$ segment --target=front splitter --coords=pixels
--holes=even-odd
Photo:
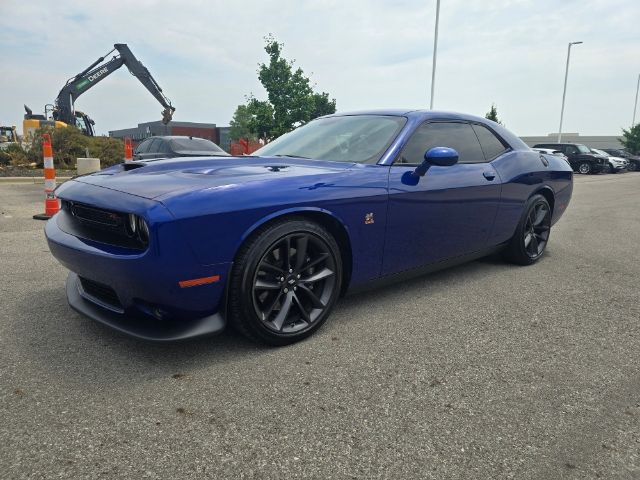
[[[139,318],[116,313],[106,309],[82,297],[78,287],[79,278],[77,274],[70,272],[66,282],[66,292],[69,305],[78,312],[94,320],[129,336],[144,340],[158,342],[172,342],[215,334],[224,330],[227,323],[220,313],[196,319],[180,321],[163,321],[150,318]]]

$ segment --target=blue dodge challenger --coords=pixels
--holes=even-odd
[[[500,124],[469,115],[431,111],[384,110],[332,115],[314,120],[264,146],[252,156],[161,159],[125,163],[66,182],[57,189],[62,209],[46,224],[46,235],[51,252],[70,271],[65,289],[70,306],[85,315],[135,337],[160,341],[178,340],[222,331],[228,323],[252,339],[274,345],[288,344],[309,336],[326,321],[340,294],[464,262],[501,250],[508,260],[525,266],[541,259],[549,240],[550,230],[566,210],[572,194],[572,170],[561,158],[534,152]]]

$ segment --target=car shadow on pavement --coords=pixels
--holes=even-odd
[[[43,373],[49,372],[59,381],[63,377],[75,383],[86,384],[93,382],[112,384],[166,377],[183,372],[191,372],[218,365],[241,362],[256,364],[263,356],[272,358],[281,354],[283,362],[300,350],[316,353],[326,348],[340,331],[359,328],[348,324],[356,316],[366,321],[366,312],[392,308],[414,298],[424,298],[434,291],[446,292],[448,286],[492,274],[501,269],[518,268],[504,263],[500,258],[488,258],[361,293],[347,296],[339,300],[334,312],[326,325],[307,340],[288,347],[276,348],[255,344],[229,328],[219,335],[172,343],[154,343],[133,339],[89,319],[71,309],[67,304],[63,288],[46,286],[31,292],[30,296],[15,299],[9,314],[10,330],[15,337],[11,343],[21,350],[19,355],[35,363]]]
[[[157,343],[138,340],[117,332],[74,311],[68,306],[63,287],[47,288],[34,290],[28,298],[16,299],[13,311],[9,314],[10,330],[15,339],[8,341],[20,350],[21,357],[36,363],[44,371],[48,370],[74,379],[91,381],[99,377],[117,381],[126,370],[129,379],[139,374],[147,378],[166,376],[181,371],[217,363],[233,362],[246,356],[259,355],[274,349],[253,343],[230,329],[218,335],[171,343]]]

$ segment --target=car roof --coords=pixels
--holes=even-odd
[[[409,119],[408,124],[415,124],[430,120],[458,120],[479,123],[491,128],[509,144],[513,148],[519,150],[530,150],[530,148],[518,137],[507,129],[502,125],[486,118],[457,112],[433,110],[421,109],[378,109],[374,110],[366,110],[347,112],[341,112],[321,117],[323,118],[347,116],[368,115],[402,116]]]
[[[179,139],[199,139],[203,140],[212,141],[209,139],[196,136],[188,136],[166,135],[156,135],[149,137],[145,138],[145,140],[150,139],[176,140]]]
[[[445,119],[474,121],[478,121],[482,123],[492,123],[491,121],[483,117],[476,116],[457,112],[422,109],[374,109],[372,110],[367,110],[340,112],[325,116],[326,117],[352,116],[361,115],[378,115],[395,116],[416,117],[424,119]]]

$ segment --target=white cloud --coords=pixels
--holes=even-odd
[[[285,44],[285,57],[295,59],[319,88],[336,98],[339,110],[387,107],[427,107],[429,99],[435,0],[273,1],[251,2],[197,1],[58,1],[55,8],[43,0],[24,2],[5,0],[0,25],[0,43],[3,47],[3,67],[0,79],[0,122],[21,124],[23,102],[38,111],[55,98],[64,81],[110,49],[113,42],[127,43],[155,77],[177,109],[175,119],[227,124],[236,106],[250,93],[264,95],[256,74],[257,63],[265,60],[262,37],[271,32]],[[564,130],[591,134],[616,134],[631,121],[636,78],[640,70],[640,34],[636,25],[640,12],[640,3],[634,0],[492,0],[442,0],[435,107],[483,115],[494,101],[503,120],[518,134],[546,134],[557,129],[567,43],[579,39],[586,43],[573,49]],[[94,117],[99,133],[158,118],[160,107],[144,88],[123,69],[80,98],[76,106]]]

